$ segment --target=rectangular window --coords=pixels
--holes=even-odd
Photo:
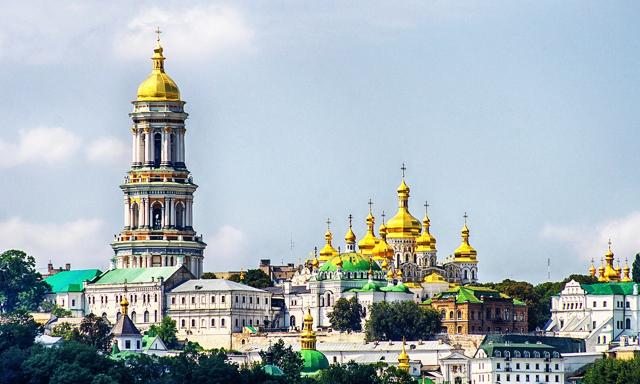
[[[528,363],[525,364],[525,369],[528,370],[530,369],[530,364]]]
[[[125,349],[131,349],[131,345],[130,340],[125,340]]]
[[[253,302],[253,297],[249,297],[249,303],[252,304]]]
[[[139,350],[140,348],[140,340],[136,340],[136,349]]]
[[[519,370],[520,368],[520,363],[516,363],[516,369]]]
[[[555,375],[555,382],[559,382],[559,375]]]
[[[211,303],[215,304],[216,300],[215,302],[215,296],[211,296]]]
[[[235,296],[235,303],[238,303],[239,301],[238,296]]]
[[[223,295],[222,297],[221,295],[221,302],[224,303],[225,303],[225,297],[227,297]]]
[[[499,369],[501,368],[501,363],[498,362],[496,365],[496,368]]]
[[[71,304],[72,307],[75,307],[75,299],[72,299]]]
[[[625,304],[626,304],[626,308],[630,308],[630,302],[627,301]]]
[[[596,301],[593,301],[593,305],[592,305],[595,309],[597,306],[597,305]]]
[[[225,320],[223,317],[221,320],[221,327],[225,327],[226,326],[225,324]]]
[[[605,307],[607,307],[607,302],[605,301],[603,301],[603,307],[607,308]]]
[[[525,377],[525,381],[528,382],[530,381],[530,375],[527,374]]]

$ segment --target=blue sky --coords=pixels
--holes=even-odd
[[[640,77],[639,3],[633,2],[546,1],[326,2],[86,2],[64,2],[3,3],[0,7],[0,108],[0,171],[4,180],[0,211],[0,248],[20,247],[37,257],[39,266],[69,262],[76,267],[106,267],[111,254],[109,243],[122,226],[122,195],[118,187],[129,165],[129,114],[137,86],[150,71],[155,26],[161,26],[167,71],[178,84],[188,112],[187,163],[198,185],[194,220],[208,245],[204,268],[211,270],[256,266],[260,258],[289,261],[305,258],[314,246],[322,246],[326,217],[331,219],[337,245],[341,245],[349,212],[354,215],[356,235],[363,236],[368,198],[374,201],[374,215],[395,213],[401,163],[406,163],[412,213],[421,219],[424,200],[429,200],[432,226],[441,259],[457,248],[463,212],[468,211],[472,243],[478,251],[482,281],[508,279],[546,280],[546,259],[551,258],[552,280],[586,271],[591,258],[601,259],[610,236],[616,256],[631,258],[640,248],[640,211],[638,207],[638,108]]]

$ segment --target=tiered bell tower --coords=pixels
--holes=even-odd
[[[115,254],[113,261],[115,268],[139,268],[184,265],[198,278],[202,275],[204,250],[206,245],[193,229],[193,194],[197,188],[185,164],[185,121],[188,115],[183,109],[185,102],[181,101],[178,86],[165,72],[163,50],[158,36],[157,45],[154,51],[152,73],[139,87],[136,100],[132,102],[134,108],[130,116],[132,120],[132,161],[130,169],[121,188],[124,193],[124,227],[112,244]]]

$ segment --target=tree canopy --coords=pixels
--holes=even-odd
[[[50,290],[50,286],[41,279],[41,275],[35,270],[35,259],[24,252],[19,250],[9,250],[0,254],[0,312],[4,313],[19,309],[28,310],[36,310],[42,301],[46,292]]]
[[[635,255],[635,258],[632,264],[632,280],[637,283],[640,283],[640,253],[639,253]]]
[[[364,316],[364,311],[361,304],[360,305],[356,297],[353,297],[349,299],[341,298],[335,302],[331,312],[328,315],[332,328],[339,331],[344,332],[350,331],[357,332],[362,331],[362,319]]]
[[[423,307],[412,301],[402,301],[400,302],[384,302],[374,303],[369,310],[369,318],[365,325],[365,336],[368,341],[379,340],[401,340],[403,337],[410,340],[426,339],[439,332],[441,328],[441,322],[440,315],[433,309],[429,307]]]
[[[277,366],[283,371],[287,383],[296,383],[300,382],[300,374],[303,368],[303,360],[300,354],[294,351],[291,346],[285,347],[284,341],[281,338],[276,343],[269,346],[268,350],[259,352],[261,358],[263,362]]]
[[[260,269],[249,269],[244,275],[244,280],[242,280],[240,274],[231,274],[228,279],[228,280],[245,284],[255,288],[262,289],[268,287],[272,287],[274,284],[269,275]]]
[[[177,326],[176,321],[172,319],[168,316],[165,316],[159,325],[152,324],[146,333],[150,336],[159,336],[163,341],[168,348],[176,347],[177,341],[176,335],[177,333]]]

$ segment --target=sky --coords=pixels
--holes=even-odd
[[[256,267],[262,258],[278,263],[302,261],[315,246],[322,248],[327,217],[331,219],[335,246],[342,246],[348,215],[353,213],[355,233],[362,238],[370,197],[378,226],[383,209],[390,218],[396,210],[402,163],[407,164],[406,180],[411,188],[410,211],[421,220],[426,199],[441,261],[459,245],[464,212],[468,212],[472,244],[478,251],[480,281],[496,281],[508,278],[536,282],[561,279],[573,273],[586,273],[592,258],[598,262],[606,251],[609,237],[616,257],[631,259],[640,250],[639,159],[640,41],[640,3],[629,1],[367,1],[257,1],[211,2],[172,1],[2,2],[0,8],[0,171],[3,181],[0,202],[0,249],[19,248],[36,257],[38,268],[70,262],[73,268],[108,267],[113,236],[123,228],[123,197],[119,186],[130,164],[130,114],[137,87],[150,72],[155,27],[161,27],[167,73],[178,83],[187,113],[186,163],[199,187],[195,195],[194,222],[207,244],[204,270],[213,271]]]

